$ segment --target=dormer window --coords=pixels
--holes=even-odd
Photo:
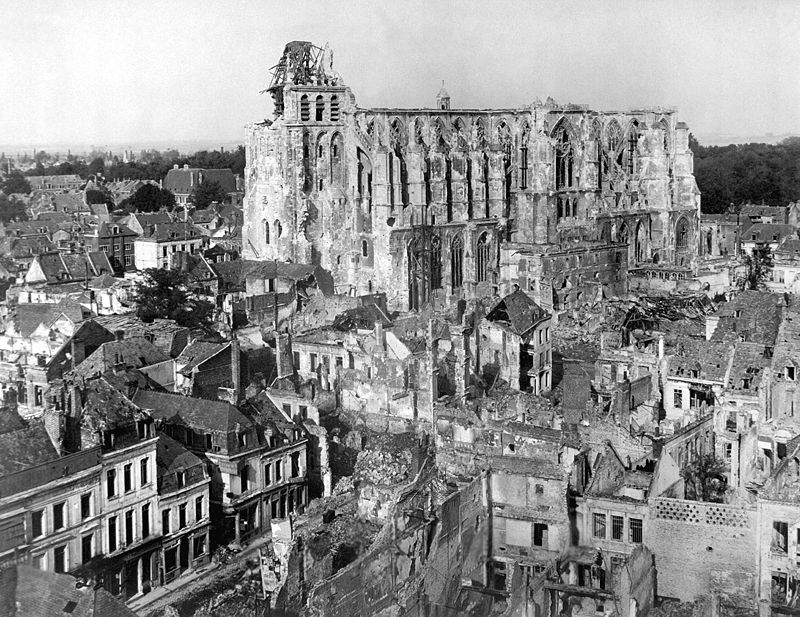
[[[796,377],[796,370],[795,366],[787,366],[785,371],[786,379],[790,381],[795,381]]]
[[[182,488],[186,486],[186,472],[183,470],[181,470],[176,472],[176,476],[177,484],[179,488]]]

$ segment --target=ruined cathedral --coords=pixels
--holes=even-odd
[[[526,107],[503,109],[455,109],[443,85],[432,109],[359,108],[352,92],[333,69],[331,53],[306,42],[291,42],[272,71],[271,93],[275,118],[247,126],[247,169],[243,251],[245,258],[317,264],[332,273],[337,293],[353,294],[385,293],[390,309],[414,311],[427,303],[439,307],[522,289],[544,308],[555,312],[625,292],[632,279],[691,280],[697,267],[700,195],[695,182],[687,126],[677,121],[675,109],[653,108],[599,113],[581,105],[537,101]]]

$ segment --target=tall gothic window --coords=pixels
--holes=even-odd
[[[454,238],[451,244],[451,252],[450,256],[451,262],[451,284],[454,289],[460,288],[463,283],[463,241],[460,235]]]
[[[264,223],[264,229],[265,243],[268,244],[270,243],[270,228],[269,224],[266,220]]]
[[[681,218],[676,228],[676,248],[680,250],[681,249],[687,249],[689,242],[689,227],[687,222],[685,218]]]
[[[530,130],[526,123],[522,129],[521,138],[520,154],[519,167],[519,171],[520,189],[526,189],[528,184],[528,144],[530,136]]]
[[[280,238],[282,234],[282,226],[279,220],[276,219],[274,223],[274,229],[276,237]]]
[[[633,174],[636,167],[635,163],[637,150],[638,138],[638,125],[635,120],[629,129],[628,138],[627,157],[626,166],[628,174]]]
[[[431,240],[430,253],[430,275],[431,289],[442,289],[442,276],[441,243],[439,236],[433,236]]]
[[[555,159],[556,171],[556,175],[555,180],[556,190],[559,190],[571,187],[573,183],[573,176],[574,156],[573,147],[566,127],[562,124],[557,130],[555,135],[556,147]]]
[[[480,236],[477,243],[476,260],[476,266],[477,282],[483,282],[487,280],[490,260],[490,254],[491,246],[489,232],[483,232]]]

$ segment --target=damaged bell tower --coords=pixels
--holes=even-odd
[[[327,44],[323,49],[307,41],[292,41],[285,46],[283,53],[277,65],[273,66],[270,70],[272,77],[270,85],[267,89],[273,100],[275,116],[282,116],[284,112],[284,88],[288,85],[312,85],[316,86],[331,85],[336,85],[338,78],[332,70],[332,52]]]

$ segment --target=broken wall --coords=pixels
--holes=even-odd
[[[747,608],[754,608],[757,595],[757,563],[758,555],[756,513],[755,508],[675,499],[657,498],[650,502],[647,545],[653,551],[658,578],[658,595],[688,602],[713,594],[731,603]]]

